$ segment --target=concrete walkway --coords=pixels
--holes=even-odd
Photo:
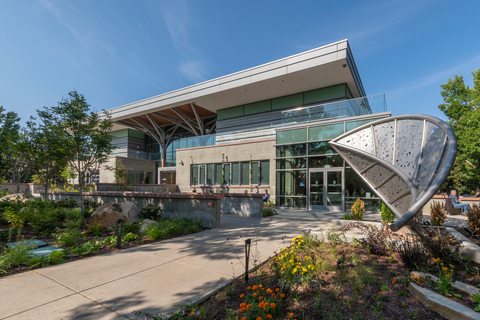
[[[124,250],[115,253],[91,257],[69,263],[31,271],[16,275],[0,278],[0,319],[137,319],[132,312],[136,310],[165,314],[177,309],[176,305],[202,300],[243,273],[244,247],[243,239],[252,238],[251,254],[259,261],[263,261],[272,255],[274,251],[288,244],[291,238],[309,230],[318,231],[327,227],[326,221],[342,218],[343,213],[335,212],[314,212],[303,210],[276,209],[280,215],[264,218],[246,218],[222,215],[221,227],[194,234]],[[363,218],[371,220],[380,219],[380,215],[367,215]],[[286,236],[285,242],[281,237]]]

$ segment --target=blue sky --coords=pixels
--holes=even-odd
[[[280,1],[174,0],[170,1],[84,0],[1,0],[0,8],[0,103],[8,111],[16,111],[24,122],[41,107],[55,105],[73,89],[82,92],[95,110],[109,109],[265,63],[344,39],[348,39],[367,94],[385,93],[389,110],[394,114],[417,113],[429,114],[446,119],[436,106],[441,103],[440,86],[456,74],[464,76],[468,84],[472,83],[471,71],[480,69],[480,42],[478,37],[480,4],[477,0],[455,1],[439,0],[395,1]]]

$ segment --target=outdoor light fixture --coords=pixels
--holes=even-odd
[[[228,156],[225,156],[226,161],[228,162]]]
[[[248,282],[248,276],[249,264],[248,266],[250,251],[251,239],[246,239],[245,242],[245,261],[246,259],[245,266],[245,282]]]
[[[183,160],[180,160],[179,164],[183,166],[184,164]]]
[[[123,221],[122,219],[118,219],[116,223],[117,239],[117,248],[121,248],[122,233],[123,225]]]

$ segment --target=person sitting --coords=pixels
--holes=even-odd
[[[265,189],[265,193],[263,198],[263,202],[267,202],[269,198],[268,190]]]
[[[451,200],[452,204],[454,208],[461,208],[463,213],[466,213],[468,208],[468,204],[460,202],[457,196],[457,191],[455,190],[451,190],[449,197]]]

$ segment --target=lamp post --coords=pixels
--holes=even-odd
[[[118,219],[116,223],[117,235],[117,248],[121,248],[122,233],[123,225],[123,221],[122,219]]]
[[[249,270],[249,259],[250,251],[251,239],[246,239],[245,242],[245,278],[245,282],[248,282],[249,278],[248,272]]]

